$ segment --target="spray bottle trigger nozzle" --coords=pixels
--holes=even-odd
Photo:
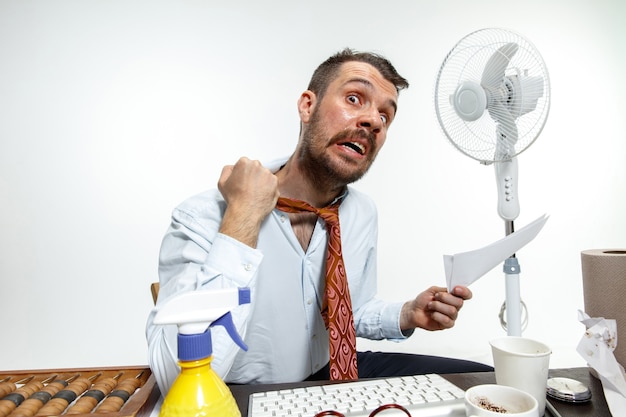
[[[220,326],[224,327],[231,338],[239,347],[245,351],[247,351],[248,347],[242,339],[237,331],[233,321],[231,313],[227,312],[212,323],[210,327]]]

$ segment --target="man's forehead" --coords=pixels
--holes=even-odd
[[[394,84],[383,77],[381,73],[372,65],[364,62],[356,61],[350,61],[342,64],[340,68],[340,72],[336,80],[337,83],[342,86],[352,83],[359,83],[371,86],[371,88],[381,89],[386,93],[391,94],[394,98],[397,97],[397,90]]]

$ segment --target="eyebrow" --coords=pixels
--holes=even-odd
[[[374,87],[372,83],[368,80],[363,78],[359,78],[358,77],[350,79],[343,85],[347,85],[351,83],[359,83],[365,86],[369,89],[373,89]],[[397,102],[391,99],[386,103],[394,109],[394,116],[396,112],[397,114]]]

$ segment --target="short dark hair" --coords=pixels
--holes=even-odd
[[[368,63],[378,70],[383,77],[394,85],[397,92],[403,89],[408,88],[409,84],[407,80],[399,74],[389,60],[378,54],[369,52],[357,52],[349,48],[345,49],[333,55],[321,64],[315,70],[309,83],[308,89],[320,97],[324,95],[328,86],[337,75],[342,64],[353,61]]]

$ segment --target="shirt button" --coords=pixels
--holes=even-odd
[[[309,298],[307,301],[307,304],[310,305],[313,303],[312,299]]]
[[[281,215],[280,217],[280,221],[284,223],[286,221],[286,217],[285,215]]]
[[[252,265],[248,263],[246,264],[244,264],[244,268],[246,271],[250,271],[252,269]]]

